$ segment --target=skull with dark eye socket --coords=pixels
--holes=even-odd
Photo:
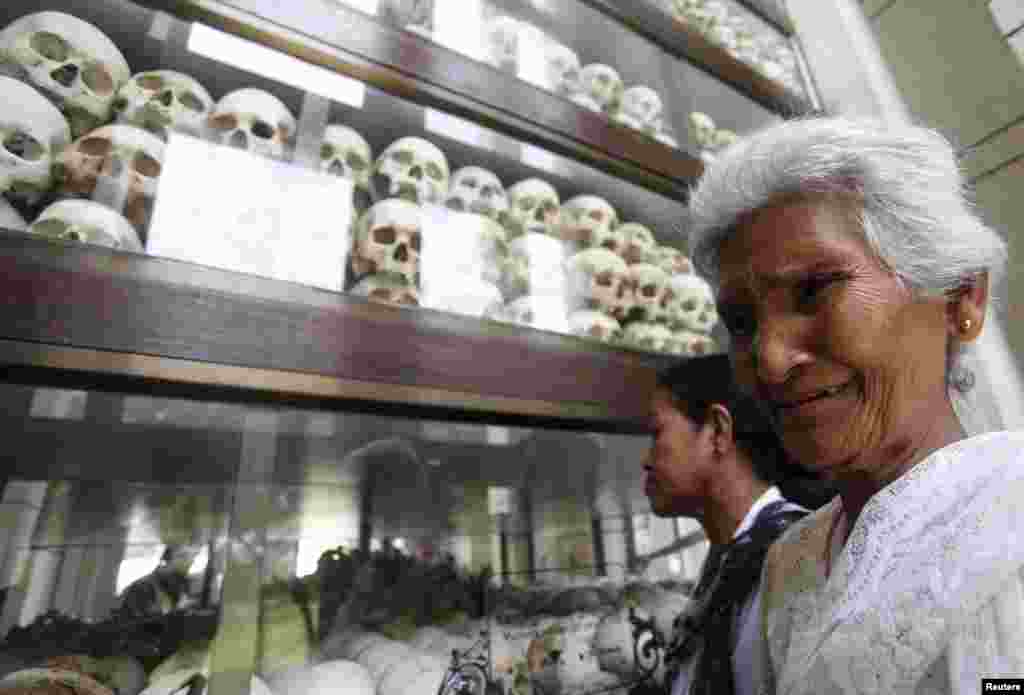
[[[256,155],[284,160],[287,145],[296,130],[296,120],[286,106],[274,96],[262,90],[247,88],[226,94],[217,104],[207,122],[207,131],[216,142],[250,152]]]

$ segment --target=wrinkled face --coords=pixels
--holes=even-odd
[[[605,247],[617,253],[618,241],[611,239],[612,232],[618,224],[618,215],[607,201],[595,196],[578,196],[566,202],[562,209],[562,238],[595,247]],[[617,248],[611,248],[606,242],[612,241]]]
[[[510,202],[509,219],[510,236],[516,236],[527,233],[537,233],[552,236],[557,236],[556,224],[559,218],[560,208],[559,198],[555,189],[545,182],[535,179],[530,179],[516,184],[509,189],[508,194]]]
[[[320,152],[320,171],[349,179],[358,186],[368,190],[372,161],[370,146],[360,134],[347,126],[339,125],[330,125],[325,129],[324,138]]]
[[[445,203],[451,209],[484,215],[497,221],[503,220],[508,213],[509,204],[507,195],[500,181],[494,173],[478,167],[466,167],[454,173]]]
[[[166,140],[170,131],[178,131],[197,136],[201,136],[206,121],[213,109],[213,101],[208,92],[194,79],[186,75],[171,71],[154,71],[137,74],[121,87],[113,104],[113,109],[118,121],[145,129]]]
[[[392,143],[379,157],[375,166],[375,172],[385,179],[385,183],[389,196],[395,196],[411,202],[442,204],[449,185],[449,167],[443,152],[431,143],[420,138],[408,137]]]
[[[357,274],[372,273],[389,273],[402,277],[407,284],[415,286],[419,283],[421,237],[421,223],[419,209],[413,204],[403,200],[389,199],[375,205],[368,210],[357,224],[356,246],[353,250],[353,266]]]
[[[644,490],[653,512],[659,516],[701,516],[707,487],[706,477],[709,471],[711,460],[710,439],[704,431],[675,407],[672,397],[667,390],[658,387],[651,398],[651,425],[654,433],[652,445],[644,462]]]
[[[887,463],[912,455],[943,408],[949,408],[945,380],[948,325],[946,300],[916,300],[899,279],[884,268],[861,239],[853,221],[835,204],[808,201],[764,209],[748,217],[722,247],[719,307],[731,336],[731,351],[738,382],[769,406],[787,451],[802,465],[833,478],[866,470],[876,474]]]

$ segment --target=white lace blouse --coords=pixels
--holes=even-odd
[[[762,603],[766,669],[760,691],[769,695],[881,693],[889,694],[980,693],[982,677],[1024,677],[1024,432],[999,432],[969,438],[937,451],[869,500],[854,524],[845,546],[833,553],[831,572],[825,567],[826,545],[841,504],[838,498],[789,529],[769,552],[762,578]]]

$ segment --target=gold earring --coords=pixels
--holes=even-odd
[[[970,330],[973,324],[972,320],[969,318],[965,318],[961,323],[961,332],[966,333]]]

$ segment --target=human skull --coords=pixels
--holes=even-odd
[[[568,327],[563,305],[552,301],[550,297],[543,297],[528,295],[519,298],[505,305],[491,309],[485,315],[488,319],[560,333],[568,333]]]
[[[375,204],[361,216],[357,223],[352,259],[353,269],[357,275],[384,273],[392,273],[402,276],[406,282],[412,285],[418,285],[420,265],[421,231],[422,224],[420,210],[415,204],[399,199],[387,199]]]
[[[580,195],[570,199],[561,207],[560,228],[560,236],[569,241],[586,244],[593,247],[603,246],[619,223],[618,214],[608,202],[600,197],[589,195]]]
[[[616,311],[631,294],[631,283],[626,262],[614,253],[604,248],[591,248],[576,254],[567,261],[566,270],[570,299],[573,306],[585,307],[592,310],[600,310],[616,318],[625,318],[624,314]]]
[[[652,263],[658,266],[669,275],[679,275],[688,274],[693,272],[693,267],[691,262],[680,250],[666,246],[657,246],[654,250]]]
[[[596,100],[587,93],[583,91],[579,91],[570,95],[569,98],[572,102],[590,111],[597,113],[602,113],[602,107]]]
[[[568,318],[569,332],[579,337],[607,343],[614,342],[621,333],[621,326],[618,321],[606,314],[593,310],[581,310],[572,313]]]
[[[621,225],[618,230],[622,236],[624,246],[619,253],[630,263],[651,262],[656,246],[656,242],[653,233],[646,227],[634,222]]]
[[[541,233],[529,232],[512,240],[509,244],[504,270],[505,284],[510,294],[530,293],[561,297],[566,289],[562,270],[566,252],[564,242]]]
[[[549,40],[545,47],[545,60],[548,88],[555,93],[568,96],[578,93],[580,89],[580,73],[581,65],[578,55],[567,46]]]
[[[521,23],[512,17],[502,15],[491,19],[484,24],[484,32],[485,44],[489,62],[496,67],[515,70],[518,63]]]
[[[142,129],[126,125],[111,125],[96,130],[77,140],[61,154],[56,170],[60,194],[87,199],[93,196],[101,180],[112,182],[118,192],[124,195],[123,209],[126,217],[140,229],[144,229],[148,223],[161,172],[165,145],[158,137]]]
[[[709,355],[717,351],[717,345],[710,336],[682,329],[672,332],[665,346],[665,351],[672,354],[689,357]]]
[[[117,46],[101,31],[87,22],[65,13],[47,11],[23,16],[0,31],[0,62],[12,63],[25,74],[28,80],[54,102],[67,117],[72,137],[78,137],[110,120],[112,102],[119,87],[131,77],[130,68]]]
[[[664,352],[668,341],[671,337],[671,333],[665,325],[638,321],[629,324],[625,329],[622,340],[626,344],[638,349],[650,352]]]
[[[70,142],[70,129],[64,117],[54,106],[32,87],[12,78],[0,77],[0,100],[5,105],[0,117],[0,193],[8,193],[34,204],[53,184],[51,171],[54,158],[60,150]]]
[[[694,274],[672,276],[669,282],[673,295],[668,307],[667,319],[669,324],[675,328],[681,328],[700,333],[709,334],[713,329],[718,319],[713,292],[709,284],[702,278]]]
[[[645,126],[653,123],[659,119],[663,110],[663,104],[659,95],[651,88],[644,86],[634,86],[625,90],[622,95],[620,109],[623,112],[630,115]]]
[[[0,197],[0,229],[21,232],[27,231],[27,225],[25,221],[17,211],[2,197]]]
[[[450,173],[448,162],[443,152],[436,146],[422,138],[414,137],[403,137],[391,143],[377,159],[374,168],[374,174],[381,176],[385,180],[387,187],[387,195],[401,198],[416,203],[429,203],[442,204],[448,190]]]
[[[622,80],[618,73],[608,65],[600,64],[592,64],[582,68],[580,75],[580,81],[582,89],[589,95],[607,112],[611,113],[616,111],[623,93],[624,85]]]
[[[516,183],[507,190],[510,206],[508,223],[510,238],[529,233],[536,233],[557,236],[557,224],[560,212],[560,201],[557,191],[549,184],[539,179],[531,178]]]
[[[46,207],[27,232],[49,238],[97,245],[141,253],[143,249],[136,233],[129,222],[117,212],[99,203],[85,200],[63,200]]]
[[[628,272],[635,288],[635,308],[641,312],[645,320],[649,322],[659,321],[666,318],[668,307],[673,297],[669,282],[669,276],[657,266],[649,263],[637,263],[629,266]]]
[[[365,277],[352,288],[351,294],[362,297],[374,302],[394,304],[409,306],[419,306],[420,302],[419,292],[415,286],[408,284],[402,276],[388,273],[381,273]]]
[[[370,187],[371,166],[373,161],[370,145],[358,132],[347,126],[338,123],[326,126],[320,152],[320,171],[342,177],[353,181],[355,185],[368,191]]]
[[[497,221],[503,221],[508,214],[509,208],[508,197],[502,184],[495,174],[480,167],[468,166],[459,169],[453,174],[445,202],[446,206],[454,210],[470,212],[483,215]]]
[[[715,123],[711,117],[701,112],[691,112],[688,119],[690,136],[693,141],[703,148],[709,148],[714,146],[714,141],[716,129]]]
[[[166,140],[170,131],[178,131],[197,136],[202,136],[207,118],[212,114],[214,102],[207,90],[195,79],[183,73],[167,70],[140,72],[121,86],[113,103],[113,109],[119,122],[140,127]]]
[[[253,88],[243,88],[229,93],[219,100],[207,122],[207,131],[215,142],[247,151],[260,156],[278,159],[284,159],[287,145],[296,132],[297,124],[295,118],[284,103],[268,92]]]

